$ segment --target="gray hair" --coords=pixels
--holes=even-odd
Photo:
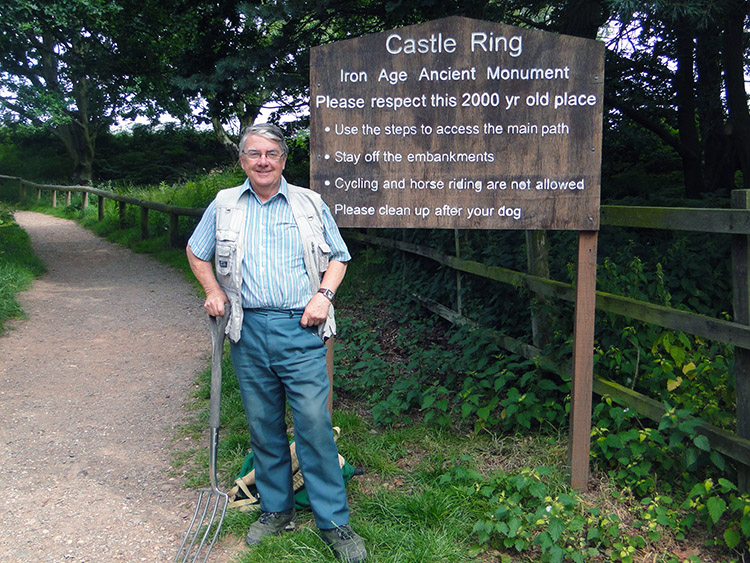
[[[280,128],[275,125],[268,123],[250,125],[244,129],[238,146],[240,153],[243,149],[246,141],[249,136],[254,135],[261,136],[277,143],[281,148],[283,155],[287,155],[289,152],[283,133]]]

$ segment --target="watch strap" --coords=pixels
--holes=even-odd
[[[334,292],[327,288],[322,288],[322,287],[316,292],[323,294],[329,301],[333,302],[335,296]]]

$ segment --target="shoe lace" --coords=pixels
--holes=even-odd
[[[262,512],[258,519],[261,524],[268,524],[273,520],[280,517],[281,513],[275,512]]]
[[[340,539],[344,540],[348,540],[354,538],[354,533],[352,529],[347,525],[343,525],[335,528],[336,532]]]

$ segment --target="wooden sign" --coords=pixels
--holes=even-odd
[[[340,227],[531,229],[597,230],[599,217],[604,48],[600,42],[459,17],[450,18],[316,47],[311,50],[311,188],[323,195]]]

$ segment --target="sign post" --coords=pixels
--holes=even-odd
[[[590,272],[579,271],[579,298],[594,303],[596,240],[599,222],[604,49],[600,42],[459,17],[449,18],[316,47],[311,50],[311,188],[323,195],[340,227],[562,230],[580,230]],[[587,351],[577,349],[576,356],[593,354],[593,314],[585,314],[590,331],[576,325],[576,338],[584,332]],[[577,361],[573,380],[587,379],[590,396],[591,362]],[[585,448],[585,465],[588,469],[588,435],[585,447],[572,447],[574,466]],[[583,403],[589,427],[591,397]],[[571,425],[582,428],[581,417],[571,415]],[[577,404],[585,389],[571,395]],[[594,279],[582,291],[582,279]]]

